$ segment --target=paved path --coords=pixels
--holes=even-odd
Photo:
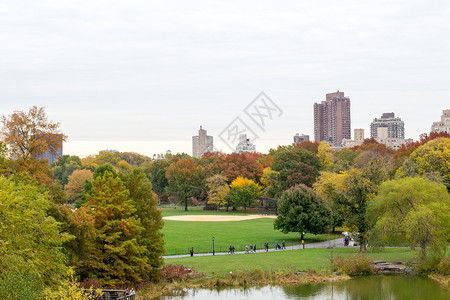
[[[338,239],[322,242],[307,244],[305,244],[305,249],[322,248],[327,248],[332,246],[337,247],[344,247],[344,238],[340,238]],[[287,246],[285,250],[277,250],[273,248],[269,249],[269,252],[285,251],[290,250],[297,250],[302,249],[302,245],[296,245],[292,246]],[[190,257],[189,253],[184,255],[176,255],[164,256],[162,257],[166,259],[175,258]],[[194,254],[194,256],[211,256],[214,254],[210,253],[197,253],[199,254]],[[216,252],[215,255],[230,255],[226,252]],[[261,253],[266,251],[263,249],[258,249],[255,253]],[[235,254],[245,254],[245,251],[236,251]]]

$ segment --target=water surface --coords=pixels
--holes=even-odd
[[[257,300],[274,299],[278,300],[291,299],[300,299],[317,300],[332,299],[339,300],[343,299],[348,300],[371,300],[373,299],[400,300],[428,299],[433,300],[450,299],[450,290],[427,278],[418,277],[396,276],[369,276],[365,277],[359,277],[346,281],[331,283],[321,283],[294,285],[270,286],[243,288],[211,289],[187,289],[179,291],[175,291],[171,296],[165,296],[156,299],[177,300],[204,300],[227,299],[239,300],[242,299]]]

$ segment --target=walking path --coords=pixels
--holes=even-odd
[[[338,238],[340,239],[331,240],[317,243],[305,244],[305,249],[322,248],[328,248],[332,246],[335,247],[344,247],[344,238]],[[272,252],[292,250],[298,250],[303,248],[302,245],[296,245],[292,246],[286,246],[285,250],[271,248],[268,252]],[[189,257],[191,254],[186,254],[184,255],[176,255],[162,256],[166,259],[174,258],[178,258]],[[194,256],[212,256],[212,253],[195,253]],[[216,252],[215,255],[229,255],[229,252]],[[258,249],[255,253],[261,253],[266,252],[264,249]],[[235,254],[245,254],[245,251],[236,251]]]

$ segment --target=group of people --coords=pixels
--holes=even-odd
[[[245,253],[255,253],[256,251],[256,244],[252,245],[251,243],[249,247],[246,243],[245,248]]]
[[[229,248],[228,254],[235,254],[235,249],[234,245],[231,245],[230,243]]]
[[[285,250],[286,249],[285,242],[283,239],[282,244],[281,246],[278,242],[277,240],[275,243],[275,249],[281,249]]]

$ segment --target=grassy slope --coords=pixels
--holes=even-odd
[[[270,243],[270,247],[274,248],[275,240],[281,244],[282,239],[286,241],[286,245],[298,244],[300,236],[298,233],[283,234],[282,232],[273,229],[273,225],[274,219],[261,218],[263,219],[228,222],[205,222],[175,221],[165,220],[165,224],[163,230],[165,242],[166,255],[179,254],[187,254],[190,247],[194,247],[195,253],[199,253],[212,252],[212,236],[215,236],[215,252],[227,252],[229,244],[233,244],[238,251],[244,250],[245,244],[256,244],[259,249],[263,249],[263,244],[266,242]],[[187,212],[176,210],[163,210],[163,216],[175,215],[198,214],[214,214],[214,212],[204,212],[200,210],[191,210]],[[341,237],[340,235],[323,234],[325,235],[306,235],[305,238],[307,243],[323,241],[329,239]]]
[[[330,267],[330,249],[307,249],[305,250],[280,251],[264,253],[215,256],[176,258],[166,259],[166,264],[181,264],[186,266],[193,267],[198,271],[210,275],[216,275],[223,276],[229,273],[244,269],[251,270],[257,269],[266,270],[282,270],[288,267],[293,266],[296,270],[300,270],[304,271],[312,269],[319,271]],[[390,248],[377,252],[369,253],[369,256],[376,260],[404,261],[413,257],[414,253],[408,249]],[[334,248],[334,256],[341,255],[345,257],[357,253],[358,249],[352,248]]]

